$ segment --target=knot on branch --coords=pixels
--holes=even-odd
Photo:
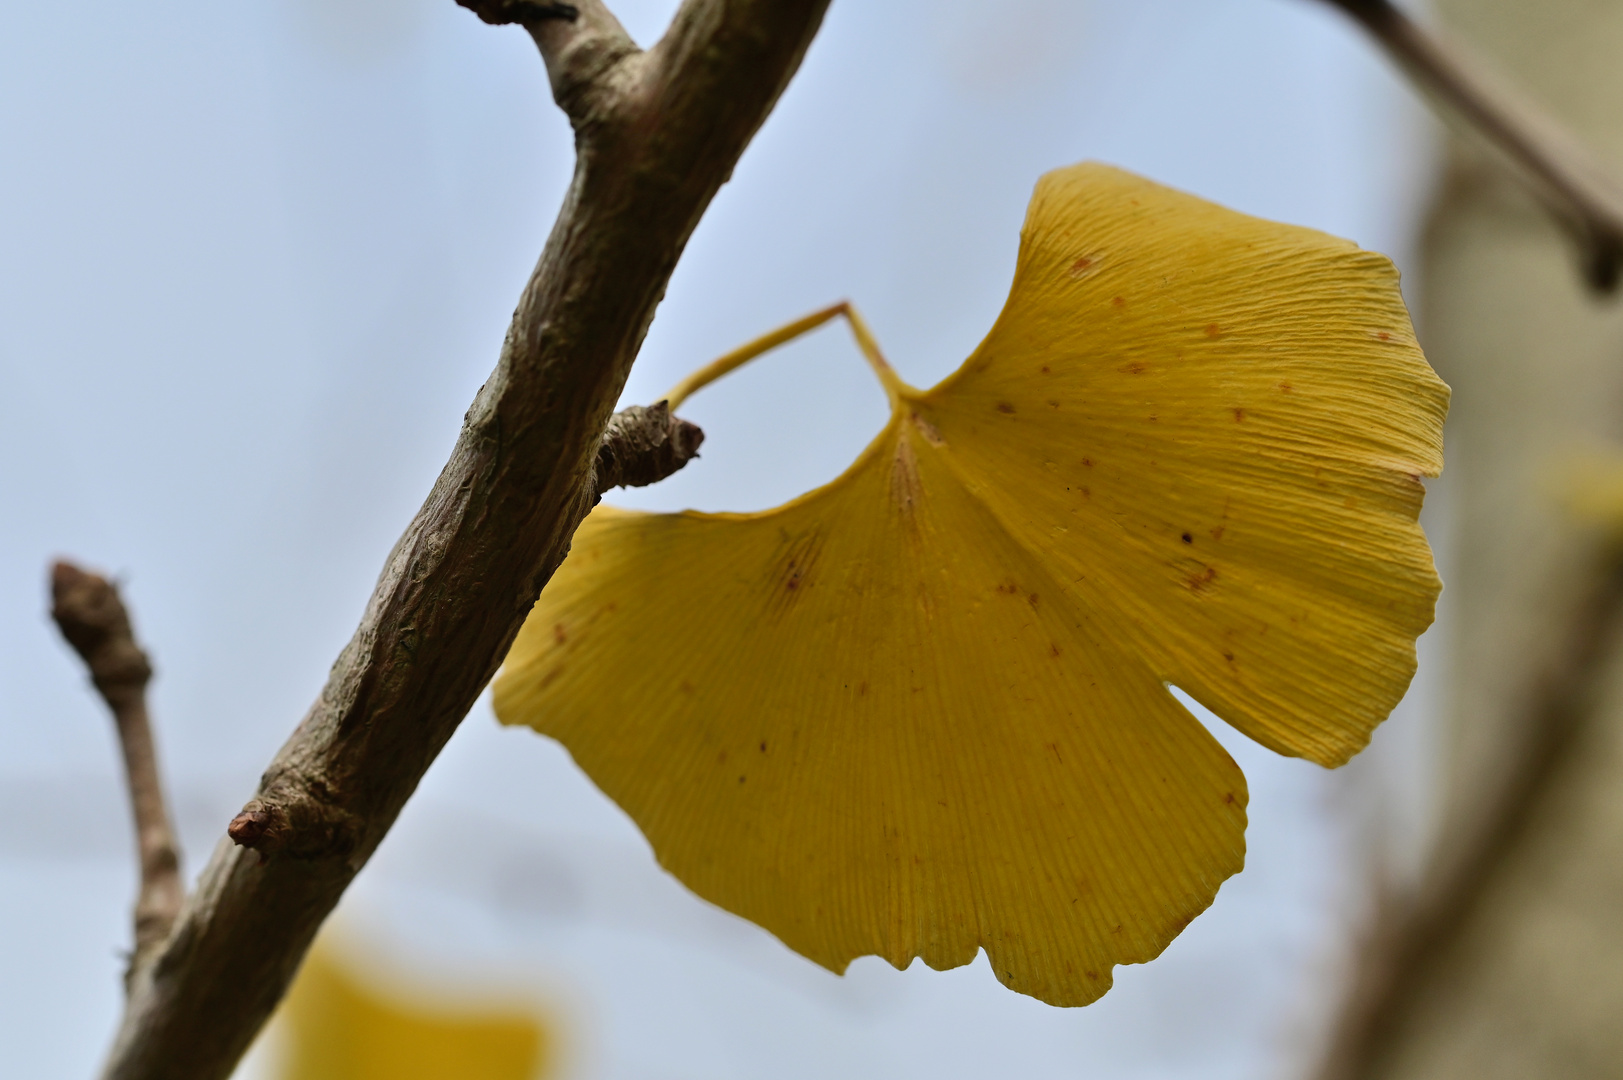
[[[573,22],[579,17],[579,10],[575,5],[566,3],[542,2],[538,0],[457,0],[458,4],[472,11],[484,22],[491,25],[528,24],[545,20],[558,20]]]
[[[285,778],[264,785],[261,795],[249,801],[227,826],[227,835],[239,846],[259,852],[262,859],[278,853],[299,859],[347,858],[360,844],[362,831],[360,819],[338,806],[327,793],[318,794],[317,789],[326,789],[323,784]]]
[[[280,849],[285,843],[288,830],[285,814],[279,808],[267,805],[256,799],[251,801],[228,825],[227,834],[238,845],[266,853]]]
[[[596,457],[594,503],[611,488],[647,486],[670,476],[696,457],[705,435],[698,426],[671,414],[667,402],[661,401],[649,407],[633,406],[613,415],[606,426]]]
[[[67,562],[59,561],[53,565],[51,574],[52,616],[64,637],[84,661],[98,690],[110,700],[115,696],[141,693],[152,674],[152,668],[144,651],[136,644],[128,614],[115,585],[99,575],[89,573]]]

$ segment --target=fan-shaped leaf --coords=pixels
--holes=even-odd
[[[1243,864],[1245,781],[1232,760],[1166,689],[1174,683],[1265,746],[1335,766],[1357,751],[1405,691],[1440,586],[1418,524],[1423,476],[1438,473],[1447,390],[1421,357],[1388,260],[1316,232],[1248,218],[1101,165],[1082,165],[1045,176],[1031,204],[1010,299],[989,336],[957,373],[929,392],[901,385],[855,325],[893,399],[890,423],[841,478],[765,514],[648,514],[598,508],[526,625],[495,688],[498,716],[554,736],[645,831],[662,863],[699,894],[766,927],[801,953],[837,971],[864,953],[942,968],[967,963],[982,946],[1005,984],[1054,1004],[1087,1004],[1110,987],[1112,965],[1154,958]]]

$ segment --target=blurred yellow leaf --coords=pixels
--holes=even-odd
[[[795,950],[838,972],[860,954],[942,968],[968,963],[982,946],[1003,983],[1056,1005],[1085,1005],[1109,989],[1112,965],[1154,958],[1242,865],[1246,782],[1231,758],[1166,689],[1173,683],[1265,746],[1334,766],[1356,753],[1406,690],[1440,585],[1417,521],[1425,476],[1438,474],[1447,390],[1421,357],[1389,260],[1323,234],[1243,216],[1108,167],[1088,163],[1044,176],[1027,215],[1012,293],[991,333],[957,373],[927,392],[900,383],[852,312],[853,327],[892,399],[891,421],[841,478],[780,508],[759,514],[593,512],[523,630],[494,689],[498,716],[555,737],[644,830],[663,865],[702,896],[769,929]],[[760,350],[752,346],[683,384],[676,399]]]
[[[1556,494],[1572,517],[1586,524],[1598,526],[1611,533],[1623,533],[1623,453],[1608,447],[1590,447],[1580,451],[1572,451],[1561,457],[1547,473],[1555,477],[1558,488]]]
[[[281,1010],[285,1030],[281,1074],[287,1080],[539,1080],[552,1047],[541,1022],[521,1008],[486,1007],[477,1011],[399,999],[378,991],[336,961],[329,948],[318,945],[308,956]]]

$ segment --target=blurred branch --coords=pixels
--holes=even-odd
[[[1598,684],[1623,632],[1623,552],[1606,551],[1588,578],[1593,583],[1587,599],[1576,609],[1558,664],[1538,680],[1529,708],[1532,738],[1499,790],[1485,795],[1471,832],[1437,855],[1427,883],[1416,896],[1390,892],[1377,897],[1377,909],[1319,1075],[1319,1080],[1357,1080],[1376,1075],[1380,1057],[1407,1016],[1422,982],[1421,977],[1452,944],[1497,871],[1518,844],[1537,806],[1558,782],[1590,714]]]
[[[1363,25],[1401,69],[1448,114],[1453,114],[1509,160],[1538,197],[1576,238],[1582,250],[1585,276],[1593,288],[1607,293],[1616,289],[1623,267],[1623,193],[1574,135],[1513,87],[1494,76],[1484,63],[1466,48],[1418,25],[1388,0],[1327,0]]]
[[[134,915],[135,941],[126,976],[127,985],[137,969],[168,934],[183,905],[184,891],[180,876],[178,846],[167,814],[144,692],[152,673],[148,657],[135,641],[129,616],[114,584],[66,562],[56,562],[51,571],[52,615],[62,634],[88,667],[92,681],[114,716],[124,762],[136,831],[140,879]]]
[[[281,996],[320,924],[387,832],[419,780],[493,675],[542,588],[566,554],[575,529],[596,498],[598,455],[610,413],[688,237],[797,67],[820,22],[828,0],[685,0],[661,42],[641,52],[599,0],[582,0],[569,18],[554,4],[469,0],[481,17],[521,21],[541,49],[555,98],[574,126],[577,157],[573,180],[542,255],[519,301],[495,370],[470,407],[451,457],[423,506],[389,555],[359,627],[314,705],[268,767],[246,811],[275,824],[276,844],[242,848],[224,836],[167,939],[133,971],[129,1001],[104,1074],[110,1080],[225,1080]]]

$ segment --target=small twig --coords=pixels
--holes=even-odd
[[[180,874],[178,848],[166,809],[144,693],[152,672],[147,656],[136,642],[126,609],[113,583],[65,562],[57,562],[51,570],[52,615],[63,635],[88,666],[93,683],[113,713],[122,750],[135,823],[140,870],[139,891],[134,914],[135,944],[125,981],[166,937],[185,901]]]
[[[532,24],[547,20],[560,20],[573,23],[580,16],[579,8],[572,4],[544,2],[537,0],[457,0],[458,4],[470,10],[486,23],[491,25]]]
[[[594,478],[597,499],[614,487],[638,487],[653,484],[675,473],[696,457],[705,435],[698,426],[672,415],[666,400],[647,407],[633,406],[619,412],[610,418],[597,452]]]
[[[1418,85],[1511,161],[1546,207],[1574,234],[1582,249],[1586,279],[1597,291],[1613,292],[1623,271],[1623,191],[1592,158],[1578,139],[1512,87],[1492,75],[1484,63],[1464,47],[1418,25],[1388,0],[1327,0],[1362,24],[1398,65]]]

